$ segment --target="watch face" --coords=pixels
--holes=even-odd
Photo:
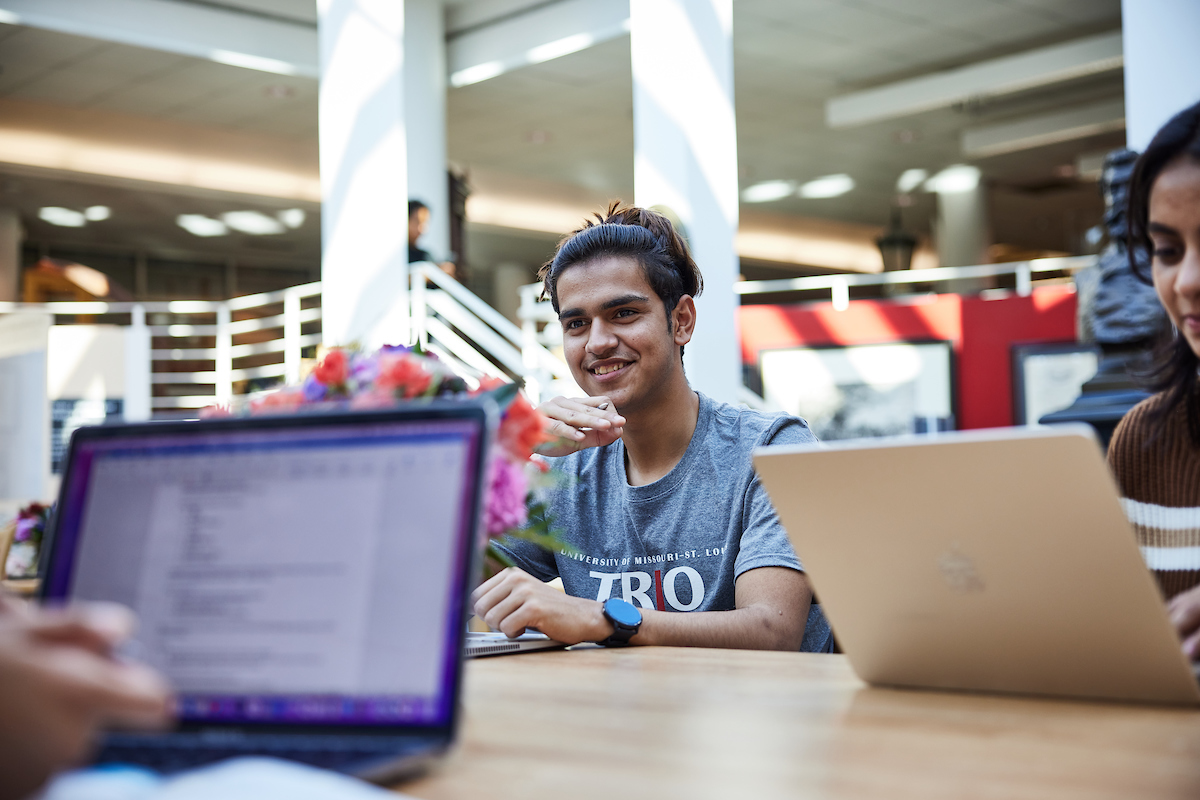
[[[642,618],[641,613],[631,604],[621,599],[613,598],[605,602],[604,607],[605,611],[612,620],[624,626],[633,627],[640,625]]]

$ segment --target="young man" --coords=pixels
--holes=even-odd
[[[545,450],[573,480],[550,499],[554,525],[564,531],[577,552],[551,554],[520,542],[508,549],[518,568],[508,569],[481,585],[472,596],[477,616],[512,637],[531,626],[560,641],[800,650],[826,650],[831,636],[817,607],[810,615],[811,594],[807,580],[750,461],[755,446],[816,441],[802,420],[781,415],[770,416],[715,402],[689,388],[681,357],[697,323],[694,299],[703,281],[681,238],[662,214],[613,205],[606,216],[568,236],[541,274],[563,329],[565,354],[577,384],[590,396],[580,399],[555,398],[541,406],[557,441]],[[565,594],[544,584],[555,576],[563,579]]]

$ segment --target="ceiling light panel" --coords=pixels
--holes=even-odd
[[[275,235],[285,232],[285,225],[281,222],[260,212],[251,210],[228,212],[221,215],[221,221],[231,229],[251,235]]]
[[[905,170],[898,179],[896,185],[896,190],[901,193],[907,193],[911,192],[921,185],[928,177],[928,172],[923,169],[914,168]]]
[[[796,190],[796,182],[788,180],[770,180],[757,183],[742,191],[741,197],[744,202],[751,203],[761,203],[779,200],[793,195]]]
[[[836,197],[846,194],[855,188],[855,181],[848,174],[835,174],[818,178],[801,185],[796,193],[801,197],[811,199],[819,199]]]
[[[181,214],[176,219],[177,225],[192,234],[199,237],[211,237],[227,235],[230,228],[220,220],[197,214]]]
[[[86,225],[87,219],[84,214],[78,211],[61,207],[44,207],[39,210],[38,216],[41,220],[57,226],[78,228]]]

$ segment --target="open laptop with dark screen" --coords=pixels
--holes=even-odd
[[[383,781],[413,770],[448,749],[457,725],[466,598],[477,545],[486,450],[495,408],[488,401],[423,405],[408,409],[361,413],[329,413],[81,428],[73,437],[53,524],[43,589],[44,600],[115,601],[133,608],[141,623],[128,653],[163,672],[178,694],[178,726],[165,734],[108,733],[97,761],[143,764],[168,772],[242,754],[271,754]]]

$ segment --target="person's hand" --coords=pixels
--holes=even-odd
[[[511,638],[519,637],[529,626],[560,642],[575,644],[586,641],[601,641],[613,633],[612,625],[604,616],[600,602],[567,595],[517,568],[508,568],[481,584],[472,594],[471,599],[475,614],[493,628],[501,631]]]
[[[456,278],[457,270],[456,264],[450,261],[446,261],[438,264],[437,266],[448,276],[452,278]]]
[[[1192,660],[1200,660],[1200,585],[1190,590],[1177,595],[1169,601],[1167,608],[1169,616],[1182,642],[1183,652]]]
[[[112,650],[132,632],[134,617],[126,608],[107,604],[44,610],[7,597],[0,599],[0,800],[26,798],[55,772],[80,762],[100,726],[161,727],[170,717],[170,693],[165,681],[147,667],[122,662],[112,657]]]
[[[538,409],[549,421],[545,433],[556,438],[536,448],[539,454],[554,457],[568,455],[583,449],[611,444],[622,436],[625,418],[616,412],[611,400],[604,396],[578,398],[556,397],[542,404]]]

